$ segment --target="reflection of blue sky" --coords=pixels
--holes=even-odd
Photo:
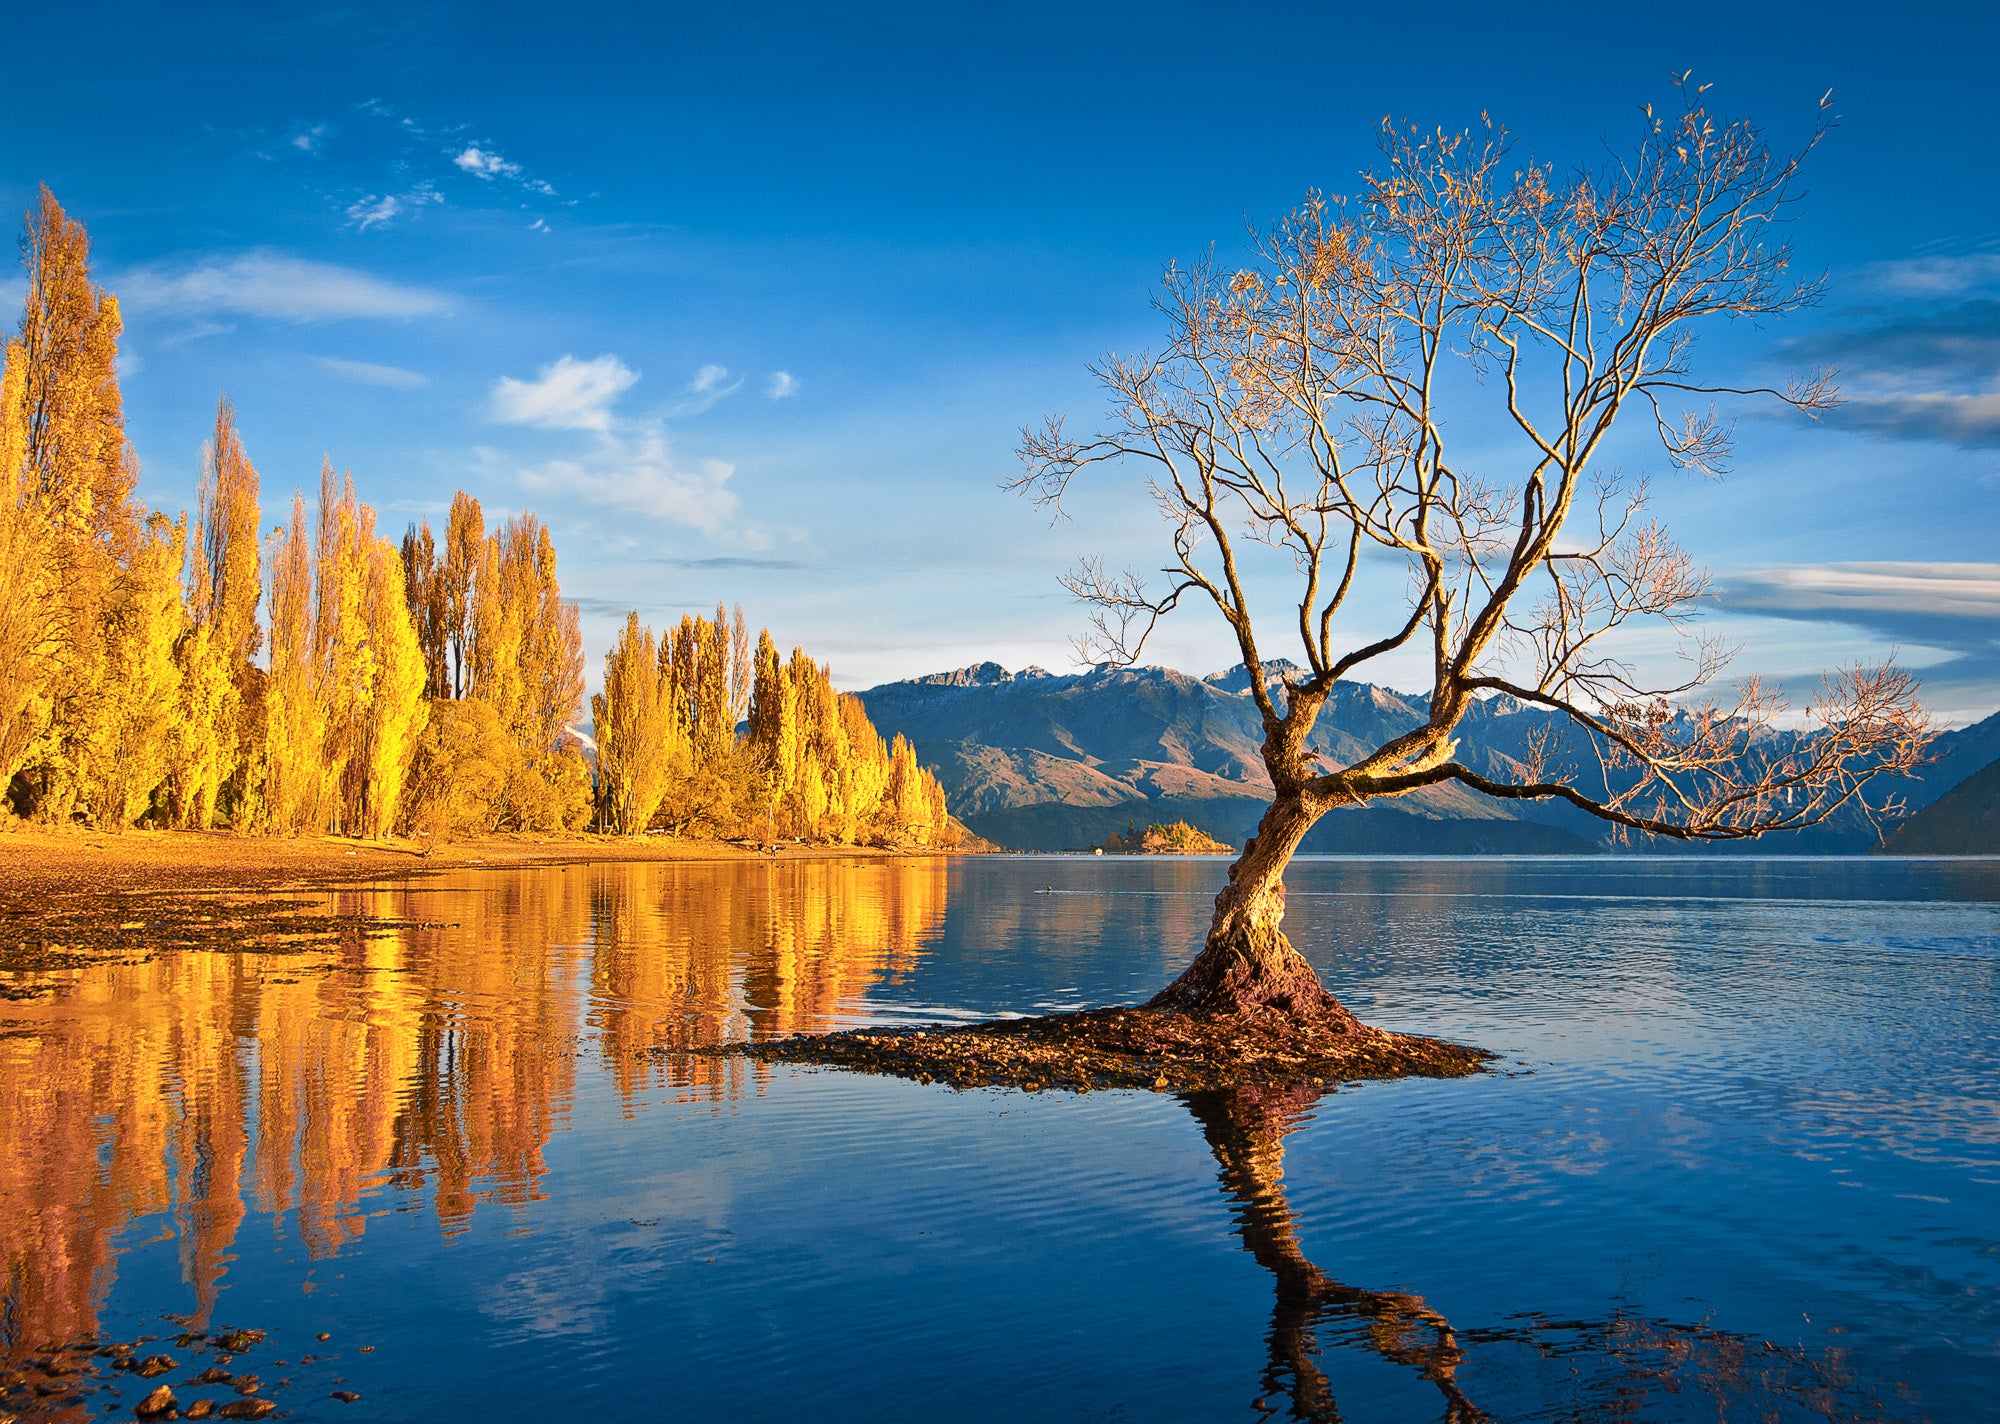
[[[1238,243],[1245,219],[1277,215],[1309,185],[1349,189],[1384,113],[1458,125],[1490,108],[1540,157],[1580,161],[1692,64],[1725,110],[1757,116],[1791,144],[1829,86],[1843,121],[1814,163],[1796,241],[1801,271],[1831,271],[1826,304],[1788,323],[1714,333],[1702,351],[1719,374],[1830,360],[1843,368],[1850,402],[1821,425],[1747,418],[1728,479],[1662,478],[1659,510],[1738,595],[1771,568],[1990,561],[2000,505],[1996,468],[2000,197],[1977,173],[1991,18],[1962,6],[1885,25],[1875,10],[1714,10],[1661,29],[1638,15],[1546,28],[1494,7],[1448,6],[1413,62],[1402,12],[1299,8],[1228,26],[1207,9],[1143,6],[717,11],[600,7],[557,23],[524,5],[367,6],[290,15],[219,4],[188,13],[126,3],[94,8],[88,71],[28,65],[1,92],[0,204],[18,211],[45,178],[93,231],[100,274],[127,299],[127,403],[150,503],[186,506],[215,392],[230,390],[274,510],[331,452],[395,529],[470,485],[496,512],[532,506],[552,523],[595,648],[627,605],[658,618],[725,600],[827,656],[855,686],[984,658],[1061,667],[1078,618],[1052,580],[1078,551],[1146,566],[1162,541],[1129,491],[1083,500],[1076,523],[1054,529],[998,491],[1019,425],[1051,410],[1095,413],[1087,361],[1157,340],[1146,294],[1163,262]],[[1790,585],[1788,666],[1821,667],[1874,637],[1958,653],[1939,690],[1967,714],[2000,701],[1989,611],[1935,639],[1807,597],[1810,580]],[[1189,617],[1157,647],[1162,660],[1203,672],[1227,660],[1217,628]],[[64,11],[42,8],[10,20],[15,53],[64,53],[74,41]],[[1660,465],[1636,446],[1618,457],[1637,473]],[[1408,686],[1422,669],[1392,664],[1385,679]]]

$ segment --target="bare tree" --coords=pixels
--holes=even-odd
[[[1284,869],[1312,824],[1329,811],[1452,781],[1497,798],[1562,800],[1631,833],[1728,841],[1815,824],[1853,803],[1872,810],[1871,782],[1919,766],[1931,736],[1911,678],[1892,665],[1841,671],[1784,736],[1785,704],[1754,679],[1725,701],[1700,700],[1733,651],[1690,627],[1707,577],[1645,512],[1647,489],[1610,471],[1614,426],[1639,427],[1675,466],[1714,475],[1727,465],[1730,432],[1709,401],[1754,396],[1815,413],[1838,399],[1827,373],[1779,389],[1709,384],[1692,373],[1695,330],[1722,320],[1784,314],[1813,300],[1818,284],[1794,279],[1776,228],[1796,202],[1801,162],[1831,126],[1828,108],[1799,154],[1775,154],[1752,125],[1716,121],[1683,76],[1674,115],[1646,114],[1636,146],[1568,177],[1514,157],[1507,133],[1489,123],[1459,134],[1384,123],[1382,164],[1352,203],[1315,194],[1255,242],[1247,266],[1169,268],[1157,303],[1171,330],[1162,354],[1097,367],[1113,405],[1103,433],[1076,440],[1058,419],[1023,433],[1021,488],[1057,509],[1079,475],[1100,465],[1139,461],[1173,537],[1164,591],[1088,560],[1064,582],[1096,609],[1085,648],[1094,661],[1134,662],[1159,619],[1191,594],[1212,602],[1233,632],[1261,718],[1274,800],[1219,896],[1204,951],[1152,1007],[1209,1014],[1267,1007],[1295,1016],[1347,1016],[1282,934]],[[1308,748],[1315,721],[1340,679],[1405,648],[1430,654],[1428,719],[1345,766],[1326,764]],[[1559,717],[1582,769],[1551,755],[1499,778],[1456,761],[1454,730],[1480,698],[1506,693]],[[1268,675],[1250,600],[1252,557],[1277,558],[1297,583],[1297,603],[1262,628],[1303,648],[1303,669]],[[1648,620],[1678,632],[1682,662],[1668,678],[1644,677],[1621,639]],[[1408,580],[1409,600],[1384,627],[1366,628],[1363,589],[1386,574]],[[1511,468],[1490,474],[1499,447]]]

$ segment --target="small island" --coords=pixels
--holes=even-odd
[[[1231,853],[1234,848],[1215,839],[1197,827],[1185,821],[1176,821],[1170,824],[1151,824],[1142,832],[1130,823],[1124,834],[1115,833],[1096,848],[1106,854],[1158,854],[1203,855]]]

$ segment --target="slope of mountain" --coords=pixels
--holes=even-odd
[[[1271,789],[1257,750],[1262,734],[1257,710],[1238,674],[1207,681],[1165,668],[1102,669],[1068,677],[1031,669],[1016,674],[989,663],[859,693],[878,729],[910,738],[921,760],[937,769],[956,814],[981,836],[1023,849],[1082,848],[1136,824],[1183,819],[1234,845],[1252,833]],[[1585,851],[1591,846],[1566,829],[1517,816],[1509,808],[1452,785],[1414,793],[1392,804],[1330,815],[1308,840],[1307,850]],[[1388,690],[1351,683],[1332,702],[1314,747],[1333,758],[1347,758],[1422,720],[1421,707]]]
[[[1890,837],[1884,850],[1891,855],[2000,855],[2000,759],[1972,774],[1904,822]]]
[[[1161,667],[1098,670],[1059,676],[1033,667],[1014,674],[991,662],[860,692],[871,719],[886,737],[900,731],[941,778],[953,809],[974,831],[1002,845],[1023,849],[1082,849],[1133,826],[1184,819],[1232,845],[1251,835],[1271,792],[1258,752],[1262,726],[1241,667],[1202,679]],[[1332,813],[1307,838],[1308,851],[1581,852],[1604,848],[1610,840],[1604,823],[1556,801],[1500,803],[1448,784],[1388,802]],[[1460,726],[1458,758],[1485,774],[1513,781],[1539,742],[1589,771],[1581,747],[1564,752],[1564,726],[1546,710],[1499,696],[1479,704]],[[1423,721],[1425,700],[1369,684],[1342,683],[1323,714],[1312,745],[1329,763],[1347,762]],[[2000,713],[1975,727],[1946,735],[1925,779],[1900,789],[1914,809],[2000,755]],[[1823,828],[1732,847],[1755,852],[1864,852],[1879,844],[1879,831],[1859,814],[1844,814]],[[1780,750],[1791,734],[1771,731],[1752,750]],[[1665,842],[1640,848],[1682,850],[1682,843]],[[1279,662],[1268,669],[1274,676],[1291,668]]]

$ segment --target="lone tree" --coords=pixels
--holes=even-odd
[[[1920,766],[1931,736],[1911,678],[1892,665],[1839,671],[1793,727],[1778,696],[1752,679],[1724,700],[1701,700],[1734,651],[1688,627],[1707,577],[1646,513],[1647,489],[1611,471],[1613,428],[1635,428],[1675,466],[1714,475],[1726,465],[1730,430],[1707,403],[1719,397],[1762,397],[1810,414],[1837,401],[1828,373],[1777,389],[1711,384],[1692,373],[1696,330],[1724,319],[1775,316],[1811,302],[1818,284],[1794,279],[1776,229],[1796,200],[1801,161],[1832,123],[1823,101],[1813,137],[1798,154],[1775,154],[1752,125],[1716,121],[1683,76],[1676,114],[1646,114],[1636,147],[1571,175],[1516,158],[1503,129],[1450,133],[1384,123],[1381,165],[1351,203],[1315,194],[1254,242],[1247,266],[1169,268],[1157,304],[1170,325],[1163,352],[1095,367],[1113,402],[1102,434],[1072,439],[1059,418],[1023,433],[1020,487],[1056,509],[1086,470],[1138,461],[1173,534],[1165,588],[1088,559],[1064,583],[1096,608],[1083,647],[1092,660],[1132,663],[1161,617],[1191,594],[1212,602],[1233,633],[1261,718],[1273,801],[1218,897],[1204,950],[1148,1007],[1205,1015],[1271,1009],[1294,1021],[1353,1022],[1283,935],[1283,871],[1307,832],[1326,812],[1453,781],[1496,798],[1562,800],[1627,831],[1705,842],[1812,826],[1852,803],[1875,812],[1870,783]],[[1428,719],[1345,765],[1326,764],[1308,746],[1317,719],[1339,680],[1405,647],[1430,654]],[[1479,699],[1499,693],[1548,710],[1563,729],[1512,776],[1485,774],[1456,760],[1455,729]],[[1644,676],[1620,637],[1650,619],[1679,633],[1681,661],[1668,679]],[[1297,602],[1261,625],[1252,617],[1250,557],[1261,554],[1296,579]],[[1408,607],[1372,629],[1361,616],[1383,577],[1407,580]],[[1263,638],[1281,634],[1303,650],[1303,669],[1267,674]]]

